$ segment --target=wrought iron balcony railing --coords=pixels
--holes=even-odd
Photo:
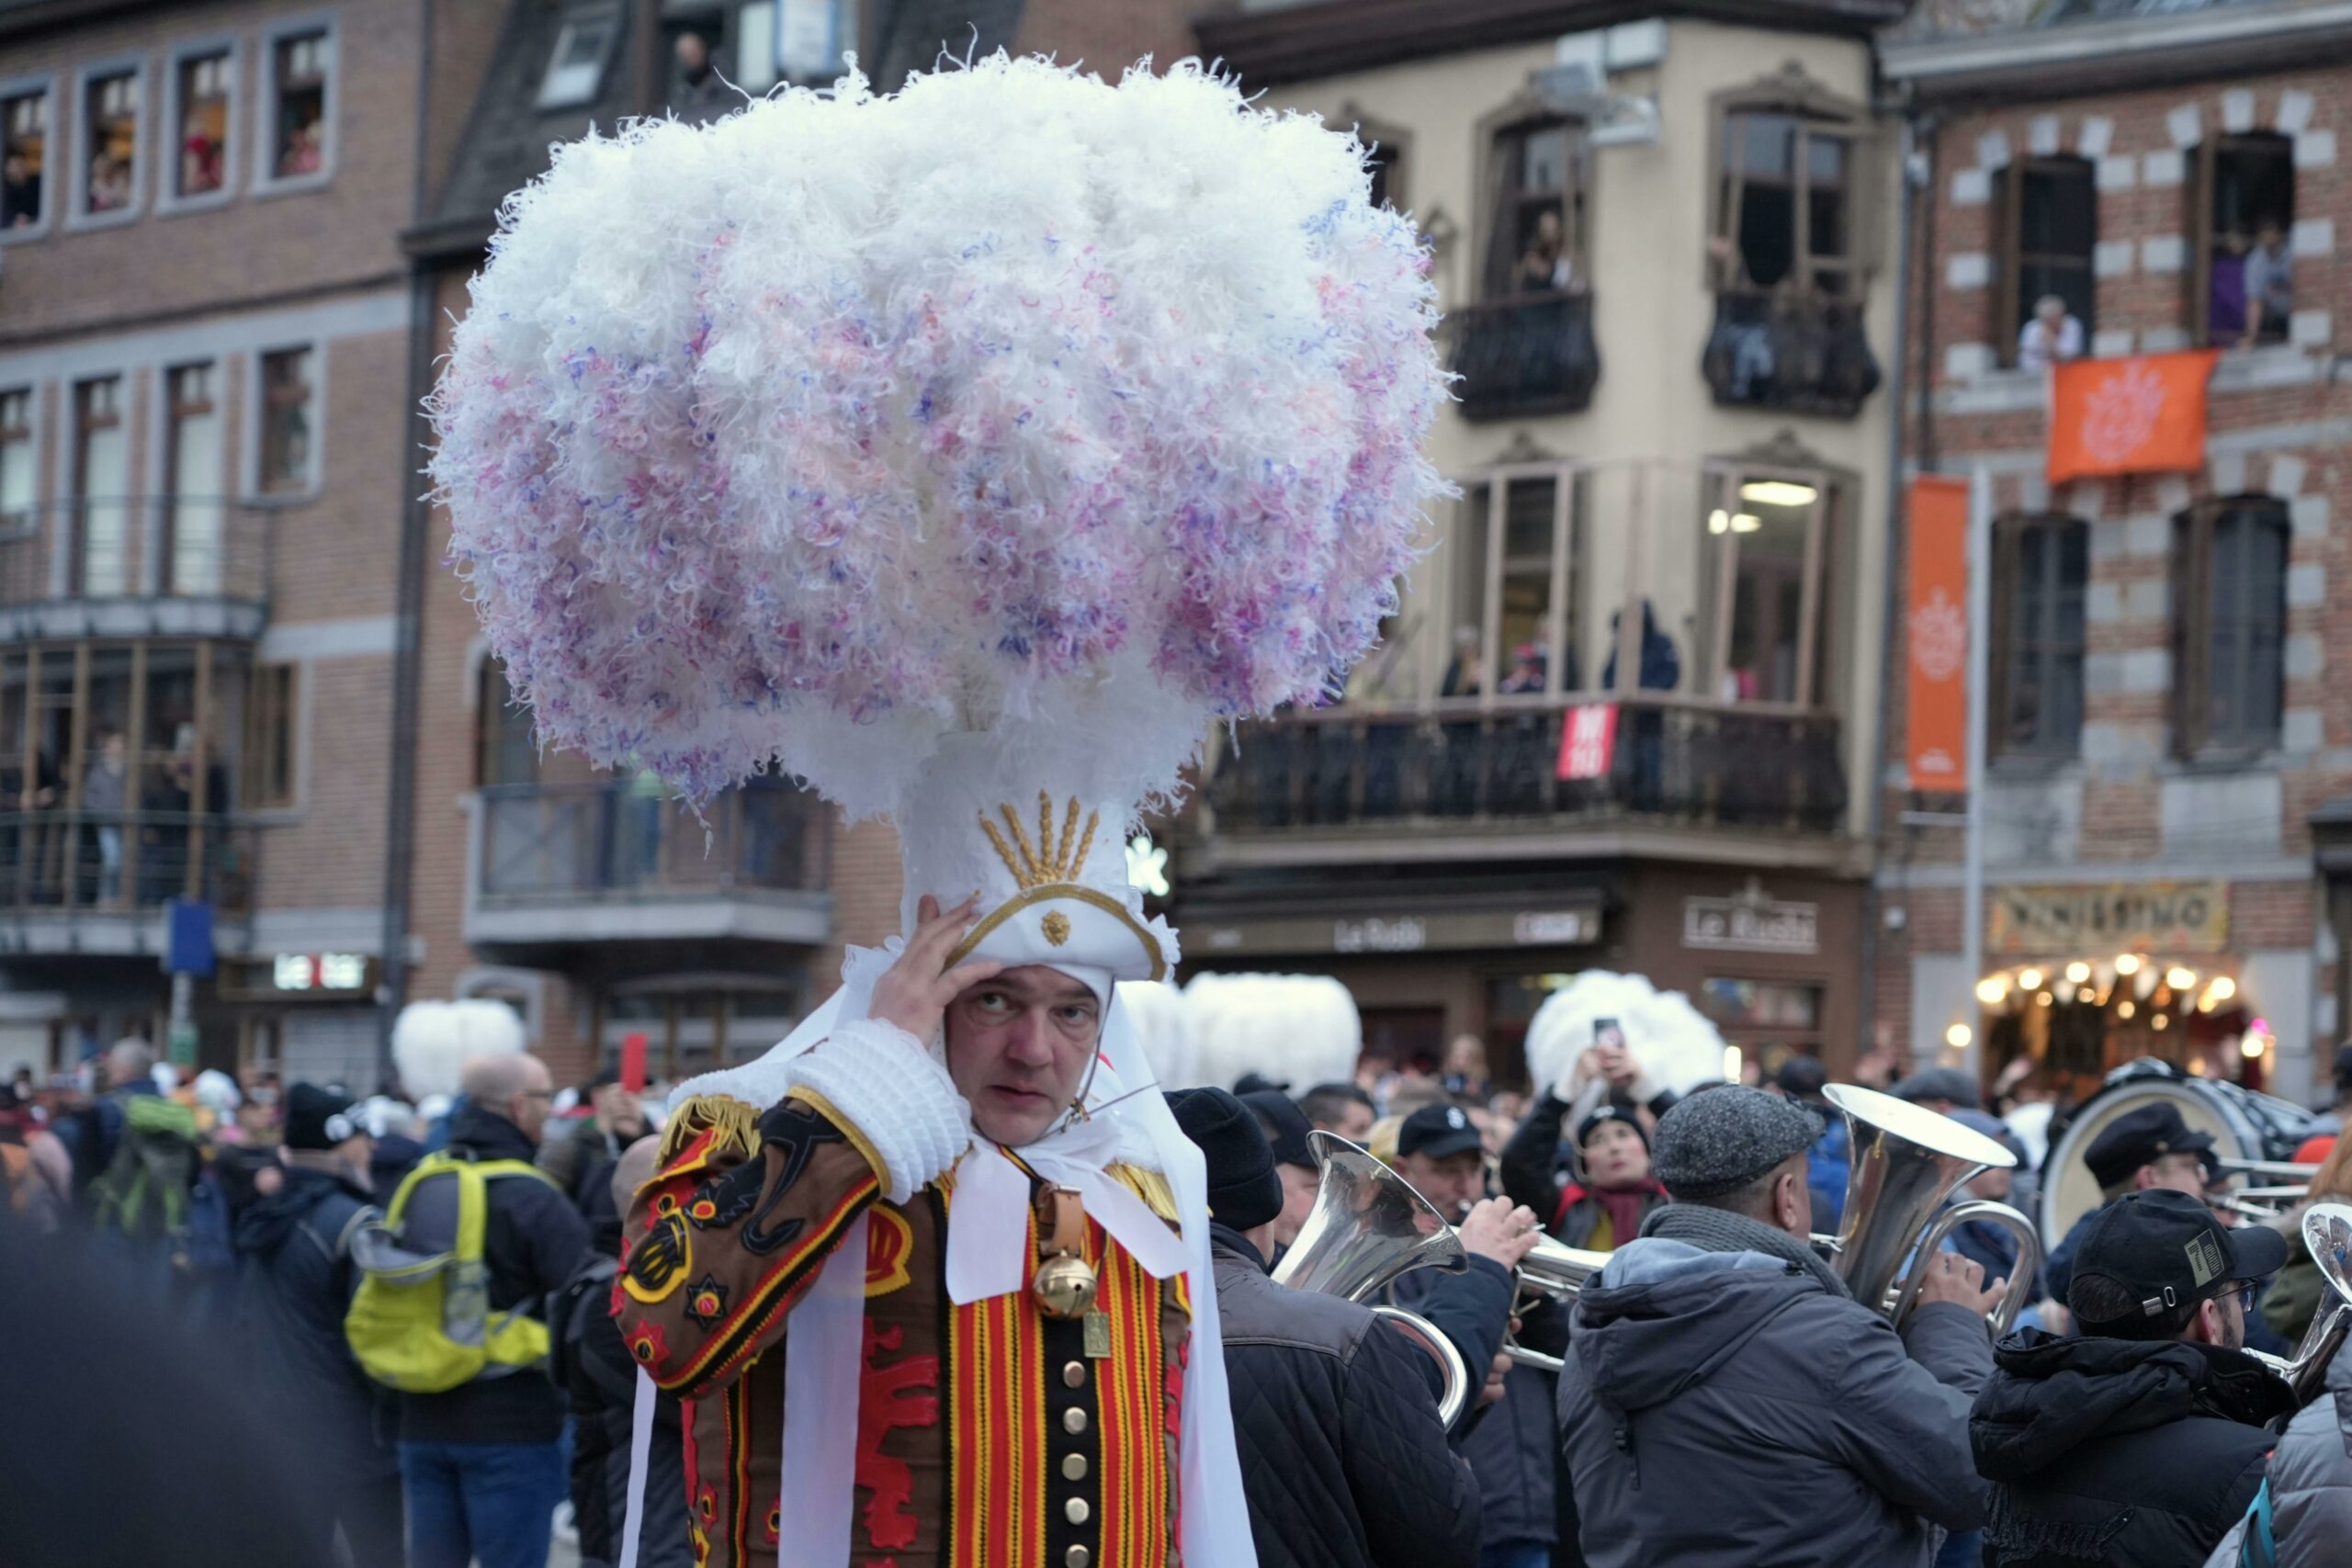
[[[505,906],[590,897],[666,897],[822,890],[827,883],[831,815],[818,797],[782,780],[766,779],[729,792],[712,803],[702,819],[651,787],[640,791],[631,781],[501,785],[483,788],[479,894],[483,904]]]
[[[54,809],[0,813],[0,917],[69,913],[153,914],[172,898],[191,895],[207,899],[222,914],[248,912],[256,888],[258,830],[226,814],[153,811],[104,814]]]
[[[1450,701],[1415,711],[1316,709],[1247,727],[1221,756],[1208,789],[1219,833],[1367,826],[1430,819],[1544,826],[1634,818],[1671,823],[1834,834],[1843,821],[1849,796],[1834,716],[1758,705],[1713,705],[1650,693],[1626,696],[1600,693],[1551,698]],[[1596,778],[1558,778],[1564,728],[1576,706],[1615,702],[1613,749],[1606,771]]]
[[[221,497],[169,495],[78,499],[40,503],[0,514],[0,635],[54,635],[84,631],[183,630],[257,632],[269,594],[273,522],[269,507]]]
[[[1861,307],[1853,301],[1791,291],[1734,292],[1717,294],[1713,326],[1702,357],[1702,371],[1717,403],[1849,418],[1880,384],[1881,373],[1864,333]]]
[[[1464,416],[1473,421],[1578,412],[1589,406],[1601,369],[1592,328],[1592,299],[1589,293],[1562,293],[1513,301],[1468,307],[1449,315],[1450,368],[1463,378],[1456,389]]]

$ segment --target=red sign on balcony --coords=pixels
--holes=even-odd
[[[1555,775],[1561,781],[1594,780],[1608,777],[1612,761],[1618,707],[1613,702],[1576,706],[1566,710]]]

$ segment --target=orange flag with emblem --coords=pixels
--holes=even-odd
[[[1967,535],[1970,491],[1966,479],[1923,473],[1912,480],[1909,506],[1909,592],[1905,627],[1908,653],[1906,712],[1910,788],[1922,792],[1959,792],[1965,788],[1967,691]]]
[[[2068,362],[2053,367],[2047,475],[2052,484],[2077,478],[2138,473],[2194,471],[2203,467],[2207,418],[2207,382],[2219,354],[2209,350]]]

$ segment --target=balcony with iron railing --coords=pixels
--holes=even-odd
[[[1719,855],[1728,840],[1815,840],[1821,854],[1833,853],[1843,836],[1849,796],[1836,716],[1779,705],[1712,703],[1655,692],[1446,700],[1410,709],[1331,708],[1294,713],[1245,728],[1220,748],[1205,787],[1220,863],[1273,864],[1454,853],[1469,840],[1484,840],[1478,854],[1533,852],[1538,839],[1563,852],[1612,829],[1654,829],[1696,854]],[[1606,767],[1590,750],[1569,770],[1561,768],[1564,730],[1577,709],[1611,704]]]
[[[218,917],[235,919],[251,913],[255,891],[259,840],[257,829],[230,814],[154,810],[107,813],[62,809],[0,811],[0,953],[115,954],[162,951],[161,916],[168,901],[186,897],[210,902]]]
[[[1769,292],[1729,290],[1717,293],[1713,323],[1702,358],[1702,371],[1718,404],[1845,418],[1853,416],[1880,384],[1881,371],[1868,343],[1860,303],[1822,294],[1784,288]]]
[[[1455,389],[1464,418],[1476,421],[1581,412],[1589,406],[1601,370],[1592,326],[1592,297],[1589,292],[1563,293],[1463,308],[1449,314],[1445,326],[1450,368],[1462,378]]]
[[[256,639],[266,623],[273,536],[272,507],[220,497],[170,495],[76,499],[35,504],[0,515],[0,640],[58,639],[91,637],[198,637]]]
[[[464,931],[469,943],[509,961],[560,961],[560,953],[610,942],[747,941],[799,944],[821,943],[831,934],[831,810],[819,797],[779,779],[759,779],[718,797],[699,818],[648,778],[491,785],[477,792]]]

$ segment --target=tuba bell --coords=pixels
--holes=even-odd
[[[2300,1235],[2329,1290],[2295,1355],[2290,1359],[2251,1350],[2247,1351],[2288,1383],[2299,1406],[2310,1403],[2322,1390],[2329,1366],[2352,1327],[2352,1205],[2337,1202],[2315,1202],[2303,1213]]]
[[[1982,1219],[2013,1232],[2020,1251],[2004,1295],[1988,1317],[1996,1335],[2007,1333],[2032,1291],[2041,1258],[2039,1237],[2023,1213],[2005,1204],[1977,1200],[1938,1213],[1953,1189],[1987,1168],[2014,1167],[2015,1157],[1998,1143],[1946,1116],[1878,1091],[1849,1085],[1831,1085],[1824,1094],[1848,1122],[1851,1164],[1841,1231],[1835,1236],[1815,1235],[1813,1241],[1829,1252],[1829,1264],[1857,1300],[1900,1327],[1917,1299],[1930,1262],[1950,1232],[1961,1224]]]
[[[1450,1428],[1474,1390],[1468,1371],[1457,1349],[1441,1330],[1419,1314],[1374,1301],[1396,1277],[1425,1267],[1457,1273],[1466,1267],[1466,1255],[1451,1224],[1408,1182],[1366,1151],[1327,1131],[1316,1130],[1307,1136],[1321,1170],[1316,1202],[1290,1249],[1272,1272],[1275,1281],[1289,1288],[1331,1294],[1372,1306],[1372,1310],[1439,1363],[1443,1387],[1439,1404],[1442,1421]]]

